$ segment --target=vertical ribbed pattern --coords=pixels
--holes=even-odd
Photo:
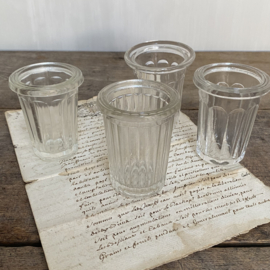
[[[36,154],[45,159],[55,158],[61,158],[62,156],[66,156],[73,153],[77,148],[77,88],[74,91],[64,94],[52,97],[51,96],[43,97],[19,96],[20,103],[24,114],[25,120],[30,136]]]
[[[239,100],[229,100],[226,107],[226,98],[214,97],[216,98],[210,98],[207,94],[200,91],[200,105],[199,109],[198,132],[197,148],[202,155],[207,156],[210,160],[226,164],[232,164],[242,159],[245,153],[255,119],[260,98],[242,100],[240,103]],[[215,106],[217,104],[223,104],[223,107]]]
[[[180,99],[180,101],[182,101],[182,97],[183,87],[185,76],[186,69],[184,67],[184,69],[169,73],[162,74],[153,74],[140,71],[136,71],[136,74],[138,79],[142,79],[156,81],[161,82],[168,85],[173,88],[178,92]]]
[[[32,144],[34,145],[35,141],[37,129],[33,120],[33,114],[28,112],[31,112],[30,104],[24,97],[20,96],[17,97],[19,97],[19,101],[23,112],[25,121]]]
[[[154,194],[160,190],[164,184],[166,174],[174,116],[174,115],[160,125],[154,121],[150,123],[141,121],[131,122],[123,122],[119,120],[104,116],[104,119],[109,157],[109,161],[111,180],[114,187],[121,192],[131,196],[144,196]],[[142,94],[136,94],[132,95],[124,95],[114,99],[111,104],[116,107],[125,110],[132,108],[132,111],[139,111],[154,110],[165,106],[167,102],[159,97]]]

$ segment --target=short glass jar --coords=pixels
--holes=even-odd
[[[11,74],[9,78],[9,85],[11,90],[17,93],[33,148],[35,154],[40,158],[44,160],[52,160],[65,159],[70,157],[76,153],[78,148],[77,119],[78,87],[83,83],[83,76],[81,71],[76,67],[69,64],[51,62],[45,62],[22,67]]]
[[[270,91],[270,84],[269,75],[257,68],[241,64],[227,63],[218,63],[204,66],[196,70],[193,79],[194,83],[199,89],[199,111],[198,122],[197,145],[197,152],[200,157],[209,162],[218,165],[232,165],[241,161],[244,157],[260,102],[260,98]]]

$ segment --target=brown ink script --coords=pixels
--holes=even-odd
[[[205,163],[196,155],[196,127],[187,116],[181,113],[181,121],[176,124],[173,133],[165,187],[154,197],[144,200],[137,200],[125,198],[115,192],[110,183],[105,134],[102,115],[89,111],[86,101],[80,101],[78,109],[79,141],[79,151],[72,159],[54,162],[43,162],[34,156],[21,111],[11,111],[6,113],[7,120],[18,160],[31,206],[50,270],[90,269],[124,269],[129,270],[150,269],[171,261],[179,259],[199,250],[210,247],[270,221],[270,189],[241,165],[229,168],[220,167]]]

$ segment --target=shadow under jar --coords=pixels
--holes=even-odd
[[[180,109],[179,97],[176,91],[167,85],[155,82],[143,80],[129,80],[112,84],[104,88],[99,92],[97,100],[97,105],[103,115],[108,151],[110,174],[110,179],[114,188],[123,195],[130,197],[147,197],[158,193],[163,187],[165,182],[174,117],[175,113]]]
[[[195,58],[195,53],[192,48],[182,43],[170,41],[151,41],[138,44],[131,48],[126,52],[124,57],[126,62],[134,71],[138,79],[142,79],[155,81],[164,83],[175,89],[178,93],[180,98],[180,104],[182,100],[183,87],[186,69],[190,65],[191,65]]]
[[[194,83],[199,89],[199,109],[197,139],[197,152],[200,157],[206,161],[218,165],[232,165],[241,161],[244,157],[258,109],[261,97],[270,91],[269,75],[258,69],[247,65],[228,63],[217,63],[204,66],[196,70],[193,79]]]
[[[77,120],[78,87],[83,83],[83,76],[80,70],[74,66],[68,64],[52,62],[34,64],[23,67],[15,71],[9,78],[9,83],[10,89],[17,93],[29,134],[33,147],[34,153],[40,158],[48,161],[52,160],[65,159],[70,157],[77,152],[78,147]]]

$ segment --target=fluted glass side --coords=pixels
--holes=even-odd
[[[116,189],[116,190],[129,196],[146,196],[157,193],[164,185],[166,173],[171,137],[173,121],[172,117],[162,124],[154,126],[136,126],[128,125],[122,126],[120,121],[112,121],[104,116],[106,132],[107,143],[109,151],[110,177],[112,184]]]
[[[134,71],[138,79],[150,80],[159,82],[164,83],[175,89],[179,95],[180,99],[180,101],[182,100],[183,88],[185,76],[186,69],[182,69],[166,74],[156,74],[148,73],[144,71],[136,70]],[[168,66],[171,64],[167,64]]]
[[[217,64],[213,64],[202,67],[197,70],[194,75],[194,83],[199,89],[199,105],[197,143],[197,152],[200,157],[209,162],[218,165],[232,165],[241,161],[244,157],[256,116],[260,101],[261,96],[267,93],[270,89],[269,76],[265,73],[255,68],[241,64],[227,63],[221,63]]]
[[[237,163],[243,159],[253,126],[257,112],[260,100],[260,98],[238,101],[240,100],[229,100],[223,97],[209,97],[207,93],[199,90],[200,102],[199,108],[197,142],[197,151],[200,156],[212,163],[222,165],[227,165]],[[219,104],[227,102],[230,106],[221,107]]]
[[[17,93],[21,106],[30,138],[33,146],[34,153],[43,160],[55,160],[68,158],[77,152],[78,146],[77,110],[78,96],[78,88],[83,81],[83,77],[81,71],[72,65],[60,63],[41,63],[30,65],[17,70],[10,76],[9,81],[10,89]]]
[[[145,197],[158,193],[164,185],[165,181],[169,154],[172,130],[175,114],[179,108],[179,98],[176,92],[171,88],[165,85],[154,82],[150,82],[139,80],[132,80],[114,84],[101,91],[98,96],[97,104],[103,114],[108,151],[110,174],[110,179],[114,188],[123,195],[130,197]],[[106,102],[105,106],[102,102],[102,97]]]
[[[77,127],[77,112],[78,92],[76,88],[74,91],[52,97],[35,97],[18,95],[21,106],[32,143],[35,154],[43,159],[49,159],[53,158],[56,159],[67,158],[77,152],[78,147],[77,138],[78,140]]]

